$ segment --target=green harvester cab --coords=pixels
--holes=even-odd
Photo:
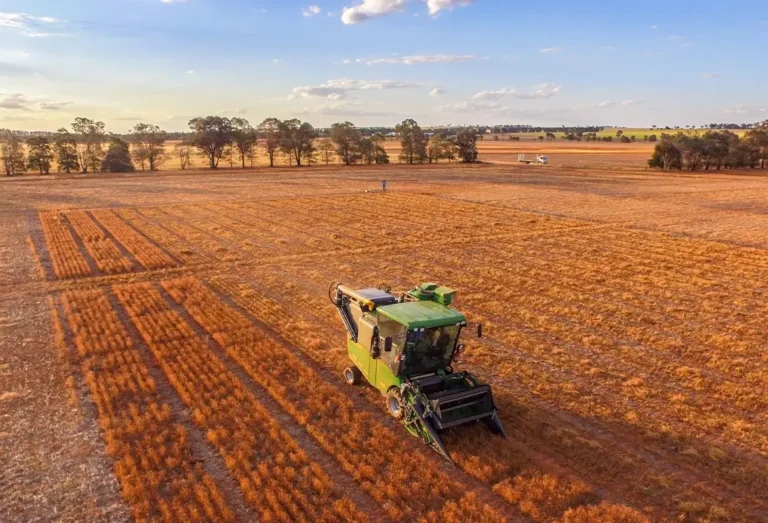
[[[339,284],[332,284],[329,294],[348,333],[348,353],[353,365],[344,370],[345,380],[350,384],[358,384],[364,378],[385,396],[387,409],[391,416],[404,423],[409,431],[451,461],[439,435],[448,428],[483,420],[494,432],[504,435],[489,385],[482,385],[470,372],[454,370],[452,366],[465,347],[460,342],[461,333],[468,326],[466,317],[451,307],[456,295],[455,290],[432,283],[425,283],[396,298],[386,286],[354,290]],[[478,325],[477,335],[482,336],[482,327]]]

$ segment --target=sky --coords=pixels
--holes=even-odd
[[[169,131],[186,130],[189,119],[212,114],[243,117],[256,124],[268,117],[299,118],[321,128],[345,119],[359,126],[392,126],[408,117],[425,126],[470,124],[603,125],[634,127],[744,123],[768,120],[768,44],[768,3],[763,0],[721,1],[645,0],[641,2],[550,0],[278,0],[0,0],[0,128],[52,131],[70,124],[78,115],[104,121],[111,132],[125,132],[138,122],[157,124]]]

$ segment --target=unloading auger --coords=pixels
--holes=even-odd
[[[468,326],[466,318],[451,307],[457,291],[431,283],[423,284],[396,298],[386,286],[355,290],[334,282],[329,290],[329,297],[336,307],[348,334],[348,352],[353,365],[344,370],[345,381],[353,385],[360,383],[363,377],[385,396],[387,409],[391,416],[405,424],[407,430],[452,462],[439,434],[447,429],[473,422],[484,421],[493,432],[506,436],[498,416],[490,385],[481,384],[470,372],[453,370],[452,364],[465,347],[459,342],[462,331]],[[477,335],[482,337],[482,326],[478,324]]]

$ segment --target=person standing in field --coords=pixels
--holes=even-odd
[[[382,180],[382,188],[383,192],[386,192],[387,190],[387,182],[386,180]]]

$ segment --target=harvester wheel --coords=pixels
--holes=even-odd
[[[353,366],[354,367],[349,367],[344,370],[344,378],[348,385],[356,385],[360,383],[362,376],[361,372],[358,368]]]
[[[390,415],[397,420],[402,420],[405,413],[402,402],[402,396],[400,390],[396,388],[392,388],[387,392],[386,401],[387,409]]]

